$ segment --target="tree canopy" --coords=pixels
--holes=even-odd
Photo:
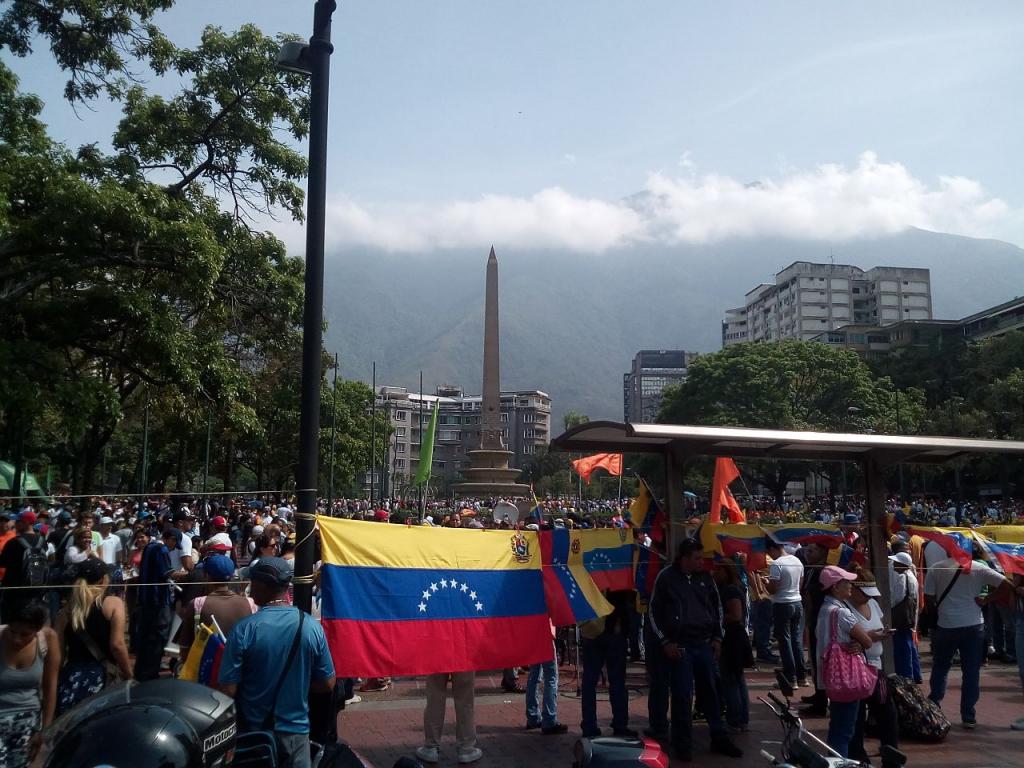
[[[155,451],[149,479],[159,485],[172,475],[180,486],[187,469],[194,476],[209,419],[215,422],[225,480],[231,483],[233,465],[258,447],[275,446],[263,461],[263,476],[285,485],[293,470],[298,413],[282,407],[283,387],[297,382],[303,279],[302,259],[287,256],[283,242],[259,227],[279,214],[301,219],[306,161],[296,144],[307,132],[309,103],[305,77],[275,69],[276,54],[285,37],[269,37],[250,24],[234,32],[207,26],[195,48],[172,46],[153,21],[171,0],[43,0],[12,4],[0,14],[0,48],[22,57],[45,44],[69,78],[63,96],[77,104],[102,96],[122,111],[115,133],[71,148],[50,138],[40,118],[42,98],[21,92],[12,70],[0,61],[0,304],[6,323],[0,346],[0,414],[5,452],[56,465],[76,491],[91,490],[105,455],[124,455],[117,472],[123,490],[131,490],[140,470],[125,443],[135,443],[144,412],[169,459]],[[367,391],[345,381],[339,410],[352,437],[368,430]],[[340,486],[351,484],[362,466],[350,452],[344,432]],[[180,86],[171,97],[157,92],[166,74]]]

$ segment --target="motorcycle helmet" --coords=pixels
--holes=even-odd
[[[47,732],[44,748],[44,768],[52,768],[221,768],[229,765],[234,748],[236,728],[233,700],[206,686],[172,679],[165,679],[142,683],[126,683],[113,686],[81,703],[57,720]]]

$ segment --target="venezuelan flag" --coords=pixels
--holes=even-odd
[[[553,658],[538,535],[530,531],[481,532],[473,530],[401,526],[319,517],[324,563],[321,573],[323,625],[339,677],[409,675],[490,669],[543,662]]]
[[[226,643],[223,637],[215,633],[211,636],[207,642],[200,660],[198,674],[198,682],[211,687],[217,684],[221,663]]]
[[[604,597],[584,564],[582,535],[584,531],[557,528],[539,533],[541,555],[543,559],[543,588],[552,622],[557,626],[566,626],[591,620],[612,613],[613,607]]]
[[[745,524],[718,524],[706,523],[700,527],[700,536],[705,556],[709,558],[716,554],[725,557],[731,557],[737,554],[745,554],[747,559],[746,570],[760,570],[766,566],[767,553],[765,539],[765,532],[759,525]]]
[[[212,627],[201,623],[198,630],[185,662],[179,671],[178,679],[201,683],[212,687],[216,682],[225,645],[225,639]]]
[[[632,530],[624,528],[610,529],[583,530],[578,532],[580,537],[584,567],[600,590],[634,590],[634,580],[633,565],[635,547]]]
[[[664,556],[657,551],[662,548],[665,542],[664,518],[656,500],[645,482],[641,477],[637,497],[630,504],[628,515],[629,523],[643,536],[649,536],[653,545],[649,548],[637,545],[634,551],[634,584],[638,594],[637,599],[638,610],[644,611],[652,593],[654,584],[662,566]]]
[[[855,549],[846,543],[842,543],[837,547],[829,550],[826,561],[826,565],[836,565],[845,569],[849,569],[858,566],[863,566],[866,561],[864,553]]]
[[[801,545],[815,543],[829,549],[838,548],[843,542],[843,533],[837,526],[822,524],[809,525],[797,523],[798,524],[767,525],[761,527],[779,542]]]
[[[949,557],[953,558],[966,572],[970,571],[973,547],[971,533],[968,529],[961,530],[932,527],[911,526],[906,529],[910,534],[938,543]]]
[[[1006,574],[1013,573],[1024,576],[1024,543],[996,542],[987,538],[981,546],[992,555]]]
[[[649,514],[653,509],[656,513],[657,505],[649,491],[645,482],[641,480],[639,486],[637,497],[630,504],[628,510],[628,520],[633,527],[641,529],[649,529],[653,521],[654,515]],[[650,515],[651,519],[647,519]]]
[[[972,532],[981,534],[994,542],[1024,544],[1024,526],[1018,525],[993,525],[991,526],[982,526],[972,529]]]

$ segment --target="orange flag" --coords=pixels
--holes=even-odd
[[[721,523],[721,511],[724,506],[729,511],[729,523],[741,523],[746,521],[746,516],[729,489],[729,484],[741,475],[732,458],[718,457],[716,463],[711,498],[711,506],[708,519],[709,523]]]
[[[572,462],[573,467],[578,474],[589,484],[590,476],[595,469],[599,467],[606,469],[612,475],[620,476],[622,472],[622,454],[604,453],[600,453],[578,459]]]

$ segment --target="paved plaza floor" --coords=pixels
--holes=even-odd
[[[1024,716],[1024,697],[1015,666],[992,663],[983,670],[977,730],[965,731],[959,724],[958,709],[961,678],[958,669],[951,673],[944,709],[955,725],[942,744],[925,744],[907,741],[900,746],[909,755],[908,766],[935,768],[1024,768],[1024,731],[1011,731],[1009,723]],[[480,673],[477,677],[476,715],[479,745],[485,754],[478,766],[495,768],[572,766],[573,747],[580,734],[580,707],[574,667],[564,665],[560,671],[559,720],[570,726],[568,735],[544,736],[537,731],[525,731],[524,695],[500,692],[500,673]],[[377,768],[390,768],[399,757],[410,754],[422,743],[423,679],[398,679],[386,693],[361,693],[362,700],[340,713],[339,733]],[[694,724],[694,764],[714,768],[768,765],[758,752],[763,748],[775,753],[782,730],[775,716],[755,698],[765,693],[774,682],[770,667],[747,674],[752,699],[750,732],[733,737],[746,754],[738,761],[707,753],[707,726]],[[647,725],[646,686],[642,664],[629,665],[630,726],[639,730]],[[457,765],[454,742],[454,712],[450,699],[440,765]],[[599,690],[598,712],[601,724],[608,727],[610,715],[606,694]],[[826,733],[827,719],[805,720],[807,727],[822,738]],[[867,739],[869,754],[877,755],[878,741]],[[685,764],[673,759],[672,766]]]

